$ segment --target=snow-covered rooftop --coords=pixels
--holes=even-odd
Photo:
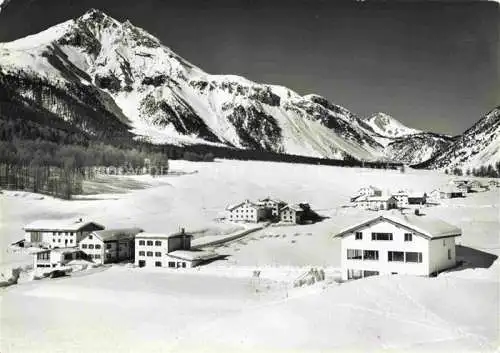
[[[461,229],[440,219],[434,218],[427,216],[419,216],[411,214],[403,214],[398,211],[393,210],[378,216],[372,217],[345,229],[334,236],[339,237],[343,236],[359,228],[375,223],[386,221],[397,224],[412,230],[430,239],[435,238],[455,236],[461,236]]]
[[[168,234],[160,233],[156,233],[142,232],[137,234],[136,234],[135,238],[137,239],[139,238],[150,239],[165,239],[182,236],[191,236],[191,235],[185,232],[180,232]]]
[[[211,251],[207,251],[185,250],[176,250],[168,253],[169,256],[177,258],[188,261],[200,261],[212,259],[219,257],[220,255],[216,253]]]
[[[82,219],[66,219],[62,220],[38,220],[28,224],[23,228],[27,231],[77,231],[91,224],[92,224],[104,230],[104,226],[92,221],[85,221]]]
[[[132,239],[139,233],[144,232],[144,230],[140,228],[123,228],[119,229],[112,229],[97,231],[92,232],[97,236],[103,241],[108,241],[126,239]]]

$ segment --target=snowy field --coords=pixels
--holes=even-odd
[[[137,177],[148,188],[134,189],[127,193],[88,195],[78,200],[64,201],[45,196],[16,192],[0,193],[0,259],[3,269],[28,263],[30,258],[8,252],[8,244],[23,237],[22,224],[41,218],[83,217],[94,220],[109,228],[137,226],[153,232],[171,232],[183,227],[202,236],[234,233],[238,226],[217,221],[227,205],[243,200],[271,196],[290,202],[306,202],[327,219],[313,225],[269,227],[215,249],[228,258],[198,269],[175,271],[164,269],[139,269],[116,265],[95,273],[83,273],[67,278],[26,282],[1,290],[1,352],[236,352],[307,352],[339,350],[344,351],[494,351],[499,345],[499,270],[497,257],[500,251],[499,189],[469,195],[464,199],[443,200],[442,205],[422,209],[424,213],[435,216],[462,227],[463,235],[458,241],[457,257],[466,261],[466,268],[442,274],[436,278],[422,278],[406,276],[382,276],[341,284],[334,283],[335,272],[340,263],[339,242],[330,237],[352,222],[371,213],[342,207],[356,190],[369,184],[392,190],[404,188],[428,192],[450,180],[450,176],[434,172],[408,170],[403,174],[397,171],[276,163],[217,160],[214,164],[171,161],[171,169],[192,174],[165,176],[161,178]],[[309,287],[293,288],[292,281],[312,266],[325,268],[328,280]],[[254,270],[261,270],[260,278],[251,277]]]

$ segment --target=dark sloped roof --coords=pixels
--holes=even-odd
[[[143,232],[144,230],[140,228],[124,228],[120,229],[112,229],[97,231],[92,232],[103,241],[112,241],[126,239],[134,239],[137,234]]]

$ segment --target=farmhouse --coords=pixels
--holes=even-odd
[[[280,221],[284,223],[290,223],[299,224],[303,222],[304,218],[304,209],[299,205],[295,205],[289,204],[280,209],[279,213],[280,217]]]
[[[272,199],[269,197],[266,198],[258,200],[257,205],[262,206],[268,210],[268,216],[272,217],[273,218],[278,218],[279,216],[279,212],[282,207],[286,206],[286,202],[276,199]]]
[[[127,228],[123,229],[114,229],[94,231],[83,238],[79,244],[79,248],[88,255],[96,263],[104,264],[135,259],[134,257],[135,236],[139,233],[143,232],[143,230],[139,228]]]
[[[411,205],[422,205],[426,204],[427,200],[427,194],[425,193],[412,193],[408,195],[408,204]]]
[[[263,206],[247,200],[243,202],[229,207],[227,209],[229,212],[229,219],[234,222],[258,222],[266,218],[266,208]]]
[[[396,199],[397,207],[398,208],[406,208],[404,207],[408,206],[408,192],[404,190],[399,190],[399,191],[391,195]]]
[[[424,216],[406,215],[394,213],[387,213],[364,221],[354,225],[339,233],[335,237],[341,238],[341,256],[342,278],[347,280],[382,274],[406,274],[426,276],[456,266],[455,237],[461,236],[461,230],[441,220]]]
[[[81,218],[76,220],[39,220],[29,224],[24,227],[26,244],[28,246],[39,246],[49,248],[55,248],[72,247],[77,246],[78,242],[84,237],[94,231],[103,230],[105,227],[92,221],[85,221]]]
[[[397,208],[397,201],[395,197],[391,196],[364,196],[355,200],[356,206],[364,209],[371,210],[387,210]]]
[[[361,196],[382,196],[382,190],[372,185],[366,187],[364,187],[358,190],[353,198],[351,198],[351,202],[353,202],[358,198]]]
[[[440,199],[465,197],[466,191],[464,191],[463,187],[462,189],[458,187],[451,185],[446,185],[440,188]]]
[[[88,258],[86,254],[76,247],[71,248],[51,249],[46,249],[38,251],[33,254],[33,268],[53,268],[60,267],[65,265],[71,261],[75,260],[86,259]]]
[[[180,268],[188,268],[197,266],[206,261],[219,257],[215,252],[191,250],[191,241],[192,235],[186,233],[183,228],[181,232],[172,234],[140,233],[135,236],[135,265],[139,267],[157,267]]]

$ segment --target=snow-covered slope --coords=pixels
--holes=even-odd
[[[496,107],[465,132],[447,149],[428,161],[423,163],[422,166],[435,169],[454,168],[456,167],[464,169],[471,168],[477,168],[484,166],[493,165],[500,160],[500,107]]]
[[[318,95],[302,96],[285,87],[259,84],[238,76],[228,75],[211,75],[188,62],[160,43],[158,39],[127,21],[121,23],[97,10],[91,10],[76,20],[70,20],[39,33],[13,42],[0,44],[0,81],[26,103],[39,105],[69,122],[78,122],[87,133],[96,133],[96,124],[85,122],[86,116],[73,109],[73,105],[85,106],[78,109],[100,109],[108,118],[100,122],[105,125],[113,118],[125,124],[132,133],[155,143],[187,144],[204,143],[254,149],[262,149],[274,152],[343,159],[348,155],[362,160],[374,160],[383,157],[383,147],[361,125],[361,120],[344,108],[333,104]]]
[[[383,137],[393,138],[397,138],[413,134],[421,133],[422,131],[407,127],[397,120],[391,116],[384,113],[379,112],[367,118],[364,122],[377,134]]]
[[[453,139],[447,136],[431,133],[420,133],[402,137],[394,140],[387,145],[384,151],[387,157],[388,158],[411,165],[418,164],[428,160],[434,156],[444,151],[453,143]]]

